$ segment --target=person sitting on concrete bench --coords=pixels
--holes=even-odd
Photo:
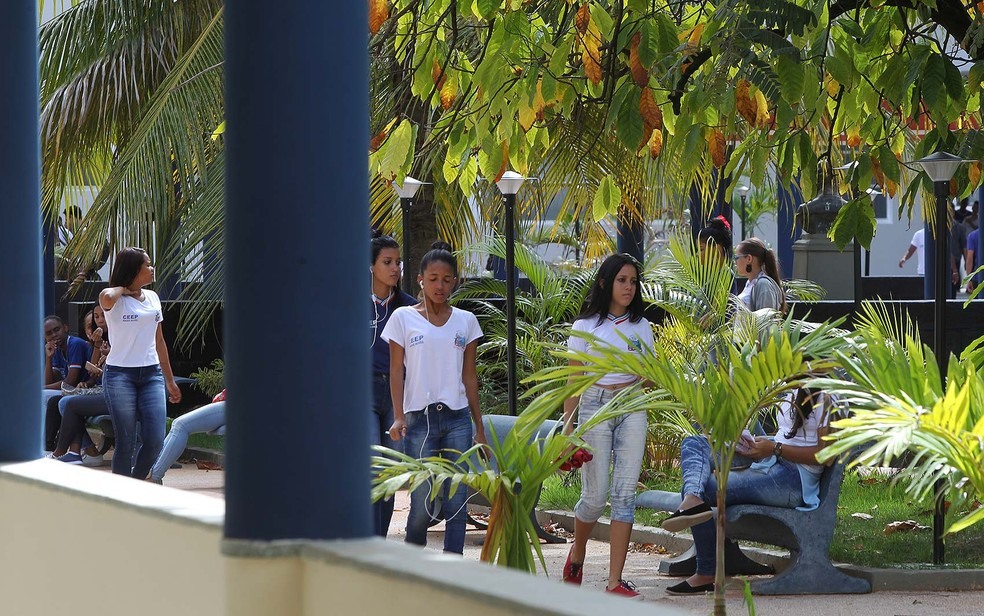
[[[43,327],[45,345],[44,386],[42,394],[42,413],[46,412],[48,402],[52,398],[62,395],[62,384],[73,388],[89,378],[85,365],[90,356],[91,350],[90,345],[84,340],[78,337],[69,335],[68,327],[58,315],[49,315],[44,318]]]
[[[165,438],[161,452],[153,466],[148,480],[158,484],[162,484],[164,475],[184,451],[190,434],[214,431],[225,426],[225,406],[226,390],[224,389],[215,396],[212,403],[189,412],[179,417],[172,422],[170,430]]]
[[[825,436],[833,404],[825,393],[804,388],[796,390],[779,406],[777,417],[778,431],[773,439],[758,437],[743,438],[737,452],[756,461],[749,469],[731,471],[726,490],[726,502],[730,505],[754,504],[793,508],[809,511],[819,506],[820,479],[824,468],[816,462],[816,454],[825,446],[820,437]],[[688,436],[681,444],[682,489],[683,499],[679,509],[661,523],[664,529],[675,533],[691,527],[697,559],[696,573],[677,585],[667,588],[667,593],[681,595],[714,591],[716,529],[710,506],[717,503],[717,482],[713,472],[712,449],[704,436]]]
[[[49,457],[71,464],[82,464],[88,466],[101,466],[104,461],[102,455],[91,440],[84,425],[88,418],[107,414],[108,410],[102,391],[101,369],[109,349],[108,336],[104,335],[106,325],[104,311],[98,305],[83,317],[84,333],[93,347],[87,365],[89,378],[74,388],[62,387],[62,396],[50,399],[46,415],[46,441],[55,440],[54,450]]]

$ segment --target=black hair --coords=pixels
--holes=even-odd
[[[732,248],[732,234],[730,226],[727,221],[723,216],[719,216],[710,220],[704,228],[698,233],[698,242],[705,243],[711,241],[725,252],[726,259],[731,254]]]
[[[635,268],[637,277],[636,292],[628,308],[629,320],[634,323],[640,321],[644,314],[644,306],[641,294],[642,268],[638,261],[631,255],[624,253],[618,253],[608,256],[600,267],[596,276],[589,295],[588,306],[577,319],[597,317],[599,325],[607,318],[612,300],[612,290],[615,278],[625,265],[630,264]]]
[[[61,325],[65,325],[64,320],[59,316],[55,314],[51,314],[44,317],[42,323],[45,323],[50,320],[53,320],[57,322]]]
[[[784,435],[785,438],[790,439],[796,436],[796,435],[805,422],[812,414],[814,410],[814,403],[821,390],[802,387],[797,389],[791,410],[796,413],[794,422],[789,432]]]
[[[397,241],[391,236],[383,234],[381,230],[376,229],[372,229],[370,242],[371,250],[371,257],[370,264],[375,264],[382,249],[387,248],[391,248],[399,250],[400,247]]]
[[[453,274],[457,279],[458,273],[458,269],[457,262],[453,254],[451,245],[443,241],[436,241],[431,245],[431,249],[422,257],[419,273],[422,275],[430,264],[436,262],[441,262],[445,263],[451,267]]]
[[[110,287],[129,287],[133,282],[143,266],[148,254],[144,249],[137,247],[126,247],[118,252],[111,274],[109,284]]]

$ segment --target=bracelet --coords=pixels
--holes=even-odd
[[[774,445],[774,449],[773,453],[777,458],[781,458],[782,456],[782,443],[777,441],[776,441]]]

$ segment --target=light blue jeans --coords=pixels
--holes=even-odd
[[[726,505],[754,504],[793,508],[802,505],[802,487],[799,471],[796,464],[780,458],[775,465],[763,470],[751,469],[731,471],[725,493]],[[681,442],[681,465],[683,480],[682,494],[699,496],[708,505],[717,506],[717,482],[713,472],[712,451],[706,439],[701,436],[688,436]],[[701,575],[713,575],[715,571],[715,544],[716,538],[715,519],[691,527],[696,553],[696,574]]]
[[[113,421],[116,440],[111,472],[144,480],[162,449],[165,433],[166,407],[166,393],[164,379],[160,364],[150,366],[136,367],[122,367],[106,365],[103,376],[104,395]],[[140,441],[138,445],[137,430],[138,421],[140,428]]]
[[[460,453],[472,447],[473,429],[469,408],[454,410],[442,404],[429,405],[426,412],[406,412],[406,435],[404,441],[404,453],[418,459],[436,455],[451,460],[458,460]],[[448,496],[450,482],[446,482],[439,493],[445,528],[444,552],[463,553],[467,513],[466,509],[467,491],[465,485],[459,485],[453,496]],[[430,499],[431,481],[411,492],[411,507],[407,523],[406,543],[425,546],[427,530],[432,520],[437,518],[435,510],[437,502]]]
[[[634,412],[611,419],[588,431],[583,438],[591,449],[593,459],[581,467],[582,491],[574,510],[576,518],[584,522],[596,522],[603,513],[606,501],[610,501],[612,521],[634,523],[636,491],[647,438],[647,415],[643,412]],[[601,407],[614,397],[617,392],[592,386],[581,395],[578,416],[580,426],[596,414]]]
[[[184,451],[190,434],[214,430],[225,424],[225,400],[206,405],[185,414],[174,420],[163,444],[161,452],[151,470],[151,478],[156,481],[161,481],[165,473]]]

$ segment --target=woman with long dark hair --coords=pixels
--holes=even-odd
[[[641,598],[632,584],[621,578],[634,521],[635,495],[647,438],[647,417],[643,411],[622,415],[599,425],[586,433],[583,438],[592,451],[593,459],[581,466],[581,496],[575,507],[575,541],[563,570],[563,581],[581,585],[587,541],[607,502],[611,503],[610,566],[606,592],[635,599]],[[573,324],[572,331],[589,333],[612,345],[643,353],[650,352],[654,344],[652,327],[645,317],[640,284],[642,273],[638,262],[628,254],[616,254],[607,258],[600,267],[590,292],[588,307]],[[564,429],[569,433],[572,429],[573,411],[578,408],[578,420],[581,425],[592,417],[621,390],[637,381],[636,376],[611,372],[602,377],[578,398],[565,400]],[[571,336],[568,348],[591,355],[592,346],[585,338]],[[572,366],[584,365],[580,361],[570,360]]]
[[[786,298],[781,286],[781,274],[777,255],[761,239],[752,237],[740,242],[736,248],[734,257],[738,275],[748,279],[739,297],[748,309],[754,311],[765,308],[769,308],[785,313],[787,309]]]
[[[116,441],[112,464],[112,472],[145,480],[162,447],[165,435],[166,401],[180,402],[181,392],[173,377],[161,325],[163,318],[161,302],[156,292],[143,288],[154,282],[154,270],[149,255],[142,248],[128,247],[118,253],[110,278],[109,287],[100,292],[99,303],[105,312],[107,325],[113,341],[103,372],[104,395],[113,421]],[[140,427],[140,444],[138,448],[137,431],[138,422]]]
[[[737,452],[756,462],[748,469],[732,470],[726,488],[726,501],[728,505],[754,504],[812,510],[819,506],[819,488],[823,467],[817,462],[816,455],[824,446],[823,441],[834,405],[829,396],[817,390],[801,388],[790,394],[779,406],[777,417],[778,429],[774,437],[744,435],[737,447]],[[682,502],[678,509],[661,524],[664,529],[675,533],[691,527],[696,555],[696,573],[680,583],[667,588],[667,593],[681,595],[712,592],[714,588],[716,530],[711,508],[717,501],[717,483],[713,468],[712,450],[704,436],[687,436],[681,444]]]
[[[369,418],[371,443],[402,451],[402,447],[390,437],[389,430],[394,420],[392,399],[390,389],[390,346],[381,336],[390,318],[399,307],[416,305],[417,300],[399,288],[401,276],[401,260],[400,247],[395,239],[374,229],[370,242],[371,254],[370,269],[372,291],[370,320],[372,336],[371,350],[373,377],[373,406]],[[394,498],[377,500],[373,505],[373,529],[375,536],[386,537],[394,506]]]

